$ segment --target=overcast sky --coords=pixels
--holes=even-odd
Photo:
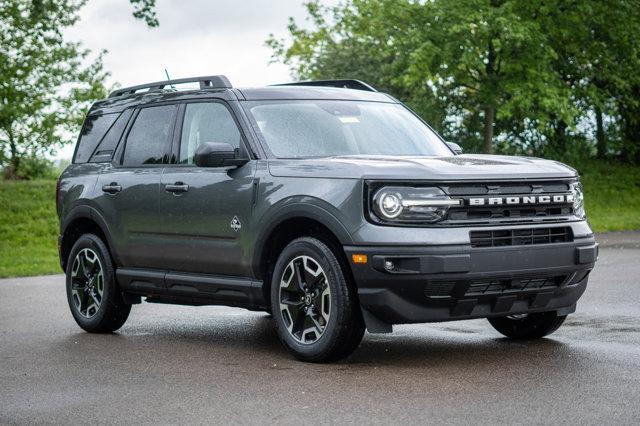
[[[159,28],[148,28],[144,22],[133,18],[131,5],[128,0],[90,0],[80,13],[81,20],[64,34],[68,40],[79,41],[94,52],[106,49],[105,66],[111,73],[111,83],[118,82],[122,87],[165,79],[164,69],[167,68],[172,78],[221,74],[226,75],[235,86],[248,86],[290,81],[289,68],[280,64],[268,65],[271,52],[264,44],[270,32],[281,38],[287,35],[286,29],[289,17],[293,16],[299,24],[303,24],[306,14],[301,0],[157,0],[157,12],[160,23]],[[57,157],[70,158],[74,147],[66,147]],[[335,0],[326,0],[324,4],[335,4]]]
[[[78,40],[93,51],[105,49],[109,52],[105,61],[106,68],[111,71],[113,80],[125,86],[164,78],[164,69],[168,68],[172,78],[225,73],[236,86],[261,85],[290,80],[288,68],[279,64],[268,65],[271,51],[263,44],[270,33],[285,37],[288,17],[293,16],[298,23],[303,23],[306,16],[301,0],[244,0],[240,1],[218,0],[157,0],[157,12],[160,23],[159,28],[148,28],[145,23],[132,17],[132,7],[127,0],[91,0],[81,11],[81,21],[65,34],[71,40]],[[327,4],[336,3],[328,0]]]

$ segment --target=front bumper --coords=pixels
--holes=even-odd
[[[346,257],[351,260],[353,254],[367,254],[367,264],[351,263],[360,301],[369,331],[390,331],[390,324],[429,322],[479,318],[548,311],[557,311],[563,315],[575,312],[576,302],[585,291],[589,273],[594,266],[598,253],[598,246],[592,235],[567,243],[563,243],[485,248],[473,248],[469,245],[404,247],[396,246],[345,246]]]

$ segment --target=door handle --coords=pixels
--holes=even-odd
[[[181,182],[177,182],[174,184],[169,184],[165,185],[165,190],[168,192],[176,193],[180,193],[187,192],[189,189],[189,185]]]
[[[110,183],[112,184],[102,186],[102,190],[103,192],[111,194],[115,194],[122,191],[122,186],[121,186],[114,182]]]

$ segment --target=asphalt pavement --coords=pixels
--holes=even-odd
[[[419,423],[548,424],[553,423],[590,424],[639,424],[640,415],[640,232],[601,235],[600,259],[576,311],[552,337],[533,342],[511,342],[501,337],[483,320],[395,327],[393,335],[366,334],[361,346],[347,361],[326,365],[301,363],[291,358],[280,346],[268,315],[223,307],[184,307],[143,303],[134,307],[127,323],[116,335],[91,335],[79,330],[67,308],[63,275],[0,280],[0,424],[27,423],[254,423]]]

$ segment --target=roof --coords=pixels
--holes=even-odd
[[[390,96],[380,92],[376,92],[352,89],[328,87],[293,85],[289,86],[281,85],[283,86],[273,86],[253,88],[240,88],[238,90],[246,100],[250,101],[257,100],[292,100],[315,99],[338,100],[373,101],[384,102],[397,102]]]
[[[206,98],[214,94],[228,100],[252,101],[265,100],[340,100],[386,102],[393,103],[398,102],[389,95],[379,92],[365,83],[355,80],[333,80],[290,83],[265,87],[245,88],[233,88],[227,78],[223,76],[207,76],[165,81],[150,83],[118,89],[112,92],[108,98],[97,102],[91,107],[91,114],[115,113],[120,112],[126,108],[139,105],[167,101],[177,101],[189,99]],[[176,90],[175,86],[187,83],[199,83],[199,88],[191,88],[184,90]]]

